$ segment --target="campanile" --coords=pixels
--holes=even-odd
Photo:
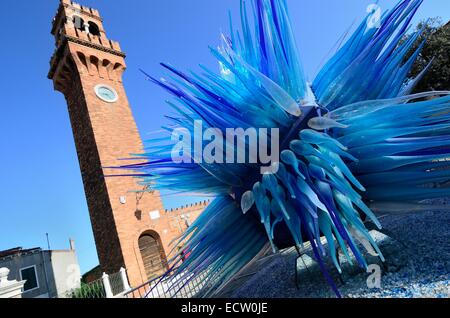
[[[177,217],[164,211],[159,192],[136,193],[131,191],[143,190],[135,179],[127,177],[104,178],[105,175],[117,174],[117,171],[109,171],[105,167],[124,165],[128,162],[121,160],[143,151],[141,139],[122,82],[122,76],[126,68],[125,55],[117,42],[108,39],[103,26],[102,18],[97,10],[82,6],[69,0],[61,0],[52,28],[52,33],[55,37],[56,49],[50,63],[51,67],[48,76],[53,81],[55,90],[64,94],[67,103],[92,225],[98,254],[102,270],[108,273],[116,273],[123,265],[127,270],[131,286],[136,286],[165,271],[167,267],[165,251],[169,251],[169,242],[185,230]]]

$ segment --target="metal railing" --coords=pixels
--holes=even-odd
[[[82,283],[80,287],[68,291],[63,294],[58,295],[57,299],[58,298],[116,298],[123,297],[123,294],[130,289],[129,287],[128,280],[125,269],[122,268],[119,272],[109,275],[104,272],[102,278],[89,283]]]
[[[206,285],[207,271],[196,275],[186,273],[177,275],[167,276],[161,276],[139,286],[125,293],[123,297],[130,298],[194,298],[202,289]]]
[[[92,282],[88,284],[82,284],[80,288],[74,289],[67,292],[62,295],[59,295],[58,298],[62,298],[91,299],[106,298],[106,294],[102,278]]]
[[[124,283],[122,279],[122,274],[121,272],[117,272],[117,273],[109,275],[109,280],[112,293],[113,296],[116,296],[124,292],[125,291],[125,287]]]

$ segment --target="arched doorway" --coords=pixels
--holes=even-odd
[[[139,247],[142,258],[144,264],[146,275],[149,280],[165,273],[167,269],[167,265],[165,253],[159,236],[156,232],[150,231],[151,232],[146,232],[140,236],[139,241]]]

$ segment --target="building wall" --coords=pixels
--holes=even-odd
[[[16,255],[2,259],[0,261],[0,267],[7,267],[10,271],[9,276],[9,280],[16,280],[21,281],[20,270],[34,265],[36,268],[37,279],[39,288],[29,291],[24,292],[22,296],[24,298],[49,297],[49,294],[51,294],[54,287],[49,281],[48,277],[45,272],[47,269],[44,263],[49,261],[41,251],[39,251],[34,253],[25,255]]]
[[[60,251],[47,251],[37,250],[36,252],[24,254],[19,254],[6,257],[0,260],[0,268],[5,267],[11,270],[7,279],[21,281],[20,270],[35,265],[38,284],[39,288],[24,292],[22,298],[54,298],[72,289],[80,286],[81,277],[80,270],[75,252],[74,250]]]
[[[171,225],[171,227],[178,229],[179,232],[183,233],[187,228],[189,226],[194,222],[204,209],[208,206],[210,202],[208,199],[204,201],[198,202],[182,206],[178,208],[170,209],[166,209],[164,212],[163,217],[168,218]]]
[[[56,295],[63,295],[69,291],[81,287],[81,273],[77,258],[75,251],[69,250],[63,251],[54,251],[46,252],[50,257],[50,261],[48,264],[52,271],[53,277],[52,283],[54,284],[55,288]]]

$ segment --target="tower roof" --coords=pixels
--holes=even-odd
[[[50,71],[47,78],[53,79],[61,60],[64,56],[68,43],[72,43],[102,51],[121,57],[125,57],[125,53],[121,51],[120,44],[107,38],[103,25],[103,21],[98,10],[84,6],[69,0],[61,0],[56,14],[53,20],[51,33],[54,35],[56,47],[55,51],[50,62]]]
[[[59,20],[65,15],[67,11],[72,11],[80,15],[89,17],[102,23],[103,21],[102,17],[97,9],[90,8],[69,0],[60,0],[60,4],[53,20],[52,27],[52,34],[55,35],[58,25]]]

